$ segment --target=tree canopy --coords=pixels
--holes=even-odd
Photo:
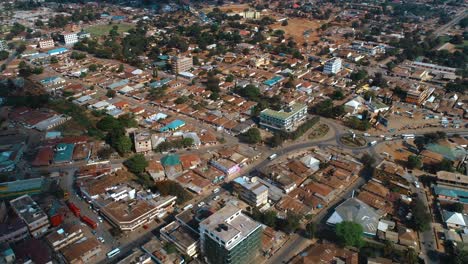
[[[350,221],[344,221],[338,224],[337,224],[335,228],[335,232],[338,238],[340,243],[345,246],[361,247],[364,243],[362,236],[363,232],[363,228],[360,224]]]
[[[148,166],[148,162],[144,156],[145,155],[139,154],[137,154],[132,157],[128,159],[124,162],[124,164],[128,169],[131,172],[137,174],[144,172],[146,167]]]

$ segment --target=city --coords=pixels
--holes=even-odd
[[[220,264],[343,263],[347,264],[438,263],[468,264],[468,2],[459,0],[430,1],[344,0],[210,0],[110,1],[0,0],[0,263],[107,263],[170,264],[195,263]]]

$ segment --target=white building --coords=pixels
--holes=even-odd
[[[27,224],[30,234],[35,238],[39,237],[46,233],[50,225],[48,217],[35,201],[28,195],[24,195],[10,201],[10,204],[12,208],[18,216],[20,218]]]
[[[6,41],[2,40],[0,40],[0,51],[7,50],[8,48]]]
[[[328,74],[336,74],[341,71],[342,67],[342,60],[339,58],[333,58],[325,62],[323,73]]]
[[[233,182],[235,192],[239,194],[240,198],[245,201],[252,206],[258,207],[268,203],[268,189],[265,185],[260,182],[258,182],[256,177],[249,178],[245,176],[236,178]]]
[[[78,42],[78,37],[76,33],[64,33],[60,35],[62,42],[66,45],[70,45],[74,44]]]

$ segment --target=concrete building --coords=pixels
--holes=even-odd
[[[186,72],[190,70],[193,66],[193,60],[191,57],[187,57],[175,56],[171,58],[171,62],[172,70],[174,74],[178,74],[182,72]]]
[[[60,36],[60,40],[66,45],[72,45],[78,42],[78,37],[76,33],[62,33]]]
[[[241,209],[232,205],[227,205],[204,220],[199,225],[200,240],[201,244],[201,249],[207,263],[214,264],[235,264],[248,263],[255,257],[261,246],[262,232],[261,224],[255,221],[243,214]]]
[[[6,41],[2,40],[0,40],[0,51],[7,50],[8,48]]]
[[[426,86],[417,84],[419,85],[412,86],[407,92],[407,94],[405,100],[408,103],[419,105],[421,104],[431,96],[435,89],[434,88],[430,88]]]
[[[199,250],[199,235],[184,225],[180,224],[179,222],[174,221],[164,227],[160,231],[161,239],[169,243],[173,243],[181,253],[187,255],[191,257],[197,257]]]
[[[136,153],[145,153],[151,151],[152,149],[151,133],[146,131],[144,132],[135,132],[134,135],[134,144]]]
[[[299,125],[301,121],[305,119],[307,115],[307,106],[302,104],[295,104],[279,111],[273,110],[268,108],[263,110],[260,114],[260,125],[269,128],[276,130],[292,131],[295,126]]]
[[[46,236],[46,240],[53,250],[57,251],[81,239],[84,235],[82,231],[81,227],[78,223],[77,225],[66,225],[59,229],[51,233]]]
[[[56,45],[55,44],[53,39],[44,39],[39,41],[38,45],[40,49],[45,49],[52,48]]]
[[[342,67],[342,60],[339,58],[333,58],[327,61],[326,61],[324,66],[323,73],[328,74],[336,74],[341,71]]]
[[[14,242],[22,240],[30,236],[29,235],[29,234],[27,225],[18,217],[11,217],[7,216],[6,218],[2,219],[0,219],[0,244],[7,243],[14,243]]]
[[[10,201],[11,206],[15,212],[26,224],[30,233],[33,237],[37,238],[43,235],[48,229],[50,225],[49,220],[47,216],[33,199],[28,195],[24,195]]]
[[[64,257],[67,262],[72,264],[75,263],[91,263],[93,258],[101,254],[102,250],[101,246],[97,239],[93,237],[89,237],[86,239],[81,239],[74,243],[66,247],[61,250]]]
[[[152,221],[156,218],[160,218],[164,217],[169,209],[175,204],[176,198],[175,196],[162,196],[150,201],[142,200],[117,201],[109,203],[105,206],[100,208],[102,215],[114,226],[123,231],[133,231]]]
[[[233,182],[235,192],[239,194],[240,198],[252,206],[258,207],[268,203],[268,188],[264,185],[262,183],[258,182],[256,177],[249,178],[245,176],[236,178]]]

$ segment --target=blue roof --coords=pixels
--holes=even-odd
[[[169,60],[169,56],[167,55],[160,55],[159,54],[158,59],[163,60]]]
[[[119,16],[121,15],[117,16],[112,16],[112,20],[124,20],[125,18],[125,16]]]
[[[150,83],[149,86],[152,88],[157,88],[162,86],[170,82],[172,80],[169,78],[165,78],[167,79],[164,79]]]
[[[284,78],[280,76],[276,76],[272,78],[263,82],[265,85],[272,86],[276,84]]]
[[[117,82],[113,83],[108,86],[109,89],[114,89],[125,85],[129,83],[129,80],[125,79],[124,79],[122,80],[121,80]]]
[[[57,76],[50,76],[52,77],[47,77],[41,80],[40,82],[44,84],[46,84],[52,82],[58,78]]]
[[[436,194],[437,195],[441,195],[455,198],[459,198],[463,197],[468,198],[468,191],[456,189],[454,189],[447,187],[438,186],[434,186],[434,191]]]
[[[58,48],[47,51],[47,54],[52,55],[50,54],[59,53],[63,53],[68,51],[68,49],[63,47],[59,47],[61,48]]]
[[[68,162],[72,160],[73,152],[74,148],[74,144],[71,144],[61,143],[57,145],[57,149],[58,148],[62,150],[57,150],[54,155],[54,162],[59,162],[57,163],[64,162]]]
[[[175,130],[185,125],[185,122],[181,120],[178,119],[173,121],[164,127],[163,126],[160,130],[160,132],[165,132],[171,130]]]

